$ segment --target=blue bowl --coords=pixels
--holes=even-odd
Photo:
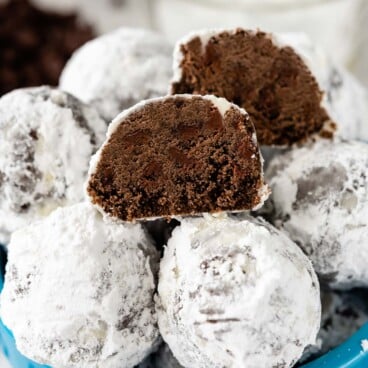
[[[20,354],[16,347],[15,341],[12,334],[6,326],[5,326],[0,319],[0,348],[4,354],[7,358],[12,367],[17,368],[50,368],[50,367],[36,363],[32,361]],[[6,254],[0,244],[0,265],[1,269],[0,276],[0,292],[3,287],[4,278],[4,274],[6,259]]]

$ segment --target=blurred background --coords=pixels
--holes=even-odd
[[[0,0],[0,95],[18,87],[46,84],[56,85],[62,68],[74,50],[90,39],[121,26],[145,27],[156,30],[166,35],[173,43],[181,36],[194,29],[219,27],[223,28],[239,26],[253,28],[260,28],[267,31],[282,31],[305,32],[317,43],[327,50],[336,63],[345,64],[363,83],[368,84],[368,0],[363,0]]]

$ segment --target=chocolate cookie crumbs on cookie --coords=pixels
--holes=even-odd
[[[94,33],[90,26],[82,23],[76,14],[60,14],[39,9],[28,0],[13,0],[0,5],[0,96],[16,88],[45,84],[57,85],[60,73],[66,62],[74,51],[83,44],[94,37]]]
[[[109,215],[127,221],[142,219],[211,212],[247,210],[260,206],[268,195],[268,188],[263,181],[262,160],[259,151],[253,125],[245,111],[221,98],[206,96],[177,95],[145,101],[124,112],[113,121],[108,130],[107,139],[92,161],[87,188],[88,194],[92,202]]]
[[[283,40],[277,36],[258,31],[249,31],[240,29],[225,31],[208,31],[193,33],[178,43],[175,58],[175,76],[172,85],[172,93],[212,94],[225,98],[246,109],[254,122],[260,144],[269,145],[290,145],[304,140],[312,135],[317,134],[330,138],[334,129],[334,124],[323,106],[324,94],[319,85],[318,81],[302,58],[293,47],[283,44]]]

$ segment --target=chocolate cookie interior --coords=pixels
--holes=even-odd
[[[323,130],[325,122],[329,120],[327,113],[321,106],[322,94],[316,80],[302,60],[291,47],[278,47],[271,41],[270,36],[262,32],[252,32],[239,29],[233,32],[223,32],[211,37],[206,44],[202,44],[201,37],[195,37],[180,46],[180,51],[184,55],[180,65],[181,71],[181,79],[172,84],[172,93],[212,94],[225,98],[246,109],[255,125],[260,144],[269,145],[289,145],[303,140],[315,133],[319,133],[324,136],[331,136],[331,132]]]
[[[90,176],[87,190],[93,203],[99,205],[104,211],[112,216],[128,221],[145,218],[224,211],[231,211],[253,208],[262,201],[259,194],[263,187],[262,166],[253,126],[248,115],[232,105],[223,116],[215,105],[208,99],[198,96],[185,97],[181,96],[174,96],[148,102],[140,108],[135,108],[119,122],[102,148],[98,161]]]

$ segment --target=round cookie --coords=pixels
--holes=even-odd
[[[269,194],[268,188],[263,181],[262,162],[253,125],[245,111],[223,99],[210,96],[177,95],[144,101],[119,115],[109,126],[106,141],[91,161],[87,191],[91,201],[103,212],[125,221],[211,212],[247,210],[260,207]]]
[[[240,29],[224,30],[202,31],[191,33],[177,43],[174,56],[174,77],[172,83],[172,93],[213,94],[220,97],[224,97],[246,109],[254,122],[260,144],[267,145],[289,146],[294,143],[303,141],[312,136],[319,135],[331,138],[337,125],[339,134],[347,138],[368,139],[368,92],[347,72],[332,64],[323,52],[315,47],[304,34],[270,34],[258,31]]]
[[[160,333],[182,366],[195,368],[245,367],[249,368],[290,367],[298,360],[307,345],[315,343],[320,321],[320,298],[318,281],[310,262],[296,245],[283,234],[264,221],[244,216],[239,219],[230,217],[216,218],[208,216],[204,218],[187,218],[174,230],[161,263],[158,288],[157,309]]]
[[[273,223],[287,232],[291,238],[296,242],[311,259],[316,271],[324,282],[335,288],[349,288],[359,286],[368,286],[368,270],[366,266],[368,261],[368,251],[367,247],[368,233],[368,183],[367,179],[368,161],[368,144],[350,141],[340,141],[336,142],[321,142],[291,151],[274,159],[265,173],[272,190],[272,206],[273,212],[270,216]]]
[[[28,357],[38,362],[58,367],[129,368],[139,363],[150,353],[159,336],[153,298],[155,290],[155,274],[158,264],[158,253],[140,225],[120,224],[105,220],[88,202],[58,209],[45,219],[14,233],[9,248],[9,257],[6,272],[4,288],[1,295],[1,314],[3,322],[12,330],[19,350]]]
[[[104,138],[106,127],[104,122],[93,108],[86,106],[72,96],[59,90],[45,87],[20,89],[3,96],[0,100],[0,243],[6,244],[9,239],[11,232],[33,221],[45,216],[57,207],[81,201],[83,197],[83,185],[85,181],[91,156],[102,142]]]
[[[91,26],[80,20],[74,8],[63,12],[53,9],[41,9],[37,0],[12,0],[10,1],[0,1],[0,22],[1,26],[0,33],[0,96],[16,88],[40,85],[44,84],[57,85],[60,74],[66,62],[77,48],[94,37],[94,31]],[[65,0],[61,2],[50,0],[54,3],[64,4]]]
[[[61,88],[73,94],[82,100],[95,106],[103,118],[108,122],[114,118],[118,113],[144,99],[166,95],[170,79],[172,75],[172,48],[163,37],[155,33],[145,30],[124,28],[120,29],[89,42],[78,50],[67,64],[60,78],[60,84]]]

